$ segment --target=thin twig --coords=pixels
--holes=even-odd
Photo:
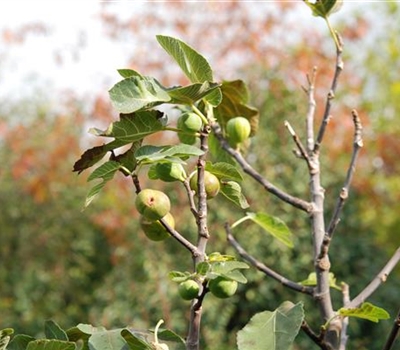
[[[284,121],[286,122],[284,124],[288,131],[292,137],[299,151],[301,156],[306,162],[309,169],[312,170],[312,165],[309,158],[308,154],[300,139],[297,135],[295,131],[288,121]]]
[[[328,124],[331,117],[330,112],[332,104],[332,100],[334,99],[338,81],[339,76],[343,69],[344,65],[342,58],[342,52],[343,44],[340,35],[336,33],[336,36],[340,44],[337,48],[336,67],[330,90],[327,96],[325,108],[323,117],[322,122],[319,129],[316,141],[314,147],[314,151],[315,153],[319,152],[320,147]]]
[[[286,278],[265,265],[249,254],[239,243],[233,236],[230,230],[229,224],[225,224],[225,228],[227,235],[228,242],[231,244],[242,257],[260,271],[279,282],[283,285],[295,291],[310,295],[313,295],[314,291],[314,288],[302,285],[292,281]]]
[[[160,222],[172,237],[179,242],[182,246],[188,250],[189,250],[193,257],[197,257],[203,255],[201,251],[194,245],[184,237],[177,231],[172,228],[164,218],[163,218],[159,220]]]
[[[197,221],[198,213],[197,208],[194,199],[194,191],[191,189],[190,184],[190,179],[189,177],[184,180],[183,184],[187,192],[188,196],[189,203],[190,209],[192,213],[196,219]]]
[[[305,320],[303,320],[301,327],[301,328],[309,338],[323,350],[331,350],[332,348],[324,342],[323,337],[324,337],[324,333],[317,334],[313,331]]]
[[[235,159],[237,163],[241,166],[242,170],[263,186],[265,190],[273,194],[279,198],[283,201],[291,205],[308,213],[312,212],[313,208],[312,204],[296,197],[292,196],[281,190],[268,181],[251,166],[243,157],[241,153],[232,148],[222,134],[220,126],[216,123],[213,123],[212,127],[214,134],[218,140],[222,148]]]
[[[314,67],[311,77],[307,75],[308,84],[308,88],[305,90],[308,96],[308,108],[306,120],[307,143],[308,152],[312,152],[314,148],[314,120],[316,105],[314,94],[316,75],[317,71],[317,67]]]
[[[349,322],[349,318],[348,317],[344,317],[342,321],[342,329],[340,337],[340,341],[339,350],[346,350],[346,346],[348,339],[347,330]],[[346,283],[342,283],[342,288],[343,304],[346,308],[350,301],[349,288],[349,287]]]
[[[395,252],[391,258],[380,272],[376,276],[367,287],[356,296],[347,306],[349,308],[353,308],[357,307],[365,301],[369,296],[373,294],[380,285],[386,281],[390,273],[400,260],[400,247]]]
[[[362,133],[362,125],[360,119],[356,110],[352,110],[352,115],[355,129],[354,133],[353,150],[351,161],[348,169],[346,178],[335,207],[333,215],[327,230],[328,237],[332,237],[336,227],[339,222],[340,214],[348,197],[349,190],[352,179],[355,172],[355,165],[360,151],[363,146]]]
[[[397,337],[400,330],[400,309],[399,312],[398,312],[395,320],[394,321],[392,329],[386,342],[384,346],[383,350],[391,350]]]

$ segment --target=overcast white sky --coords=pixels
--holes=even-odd
[[[0,101],[7,96],[11,96],[15,99],[34,93],[37,86],[55,90],[70,88],[79,94],[98,89],[104,91],[105,86],[110,87],[116,69],[124,67],[124,47],[105,38],[100,22],[96,18],[102,5],[100,1],[54,0],[0,0],[0,33],[7,28],[12,30],[26,23],[43,22],[49,29],[50,33],[45,35],[32,35],[21,45],[5,46],[3,40],[0,35]],[[113,1],[121,17],[126,13],[132,16],[132,11],[140,11],[141,6],[152,6],[151,2],[134,1]],[[344,12],[360,5],[360,1],[345,1]],[[62,58],[63,66],[57,65],[55,58],[55,52]],[[298,14],[300,18],[305,15],[309,15],[309,10],[304,6],[304,11]],[[249,1],[249,6],[257,6],[256,1]]]

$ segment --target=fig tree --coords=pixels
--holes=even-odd
[[[191,300],[197,297],[199,292],[199,286],[197,282],[193,280],[187,280],[179,284],[178,289],[179,295],[185,300]]]
[[[150,240],[155,241],[162,241],[170,236],[168,232],[159,220],[151,220],[143,216],[142,215],[140,222],[141,227],[144,233]],[[163,218],[168,224],[171,228],[175,229],[175,220],[171,213],[167,213]]]
[[[228,298],[234,295],[237,289],[238,285],[237,281],[230,280],[220,276],[216,278],[209,281],[208,286],[208,287],[212,294],[218,298],[225,299],[223,298]]]
[[[213,174],[207,171],[204,171],[204,182],[207,199],[210,199],[214,197],[219,193],[220,187],[220,183],[218,178]],[[190,186],[193,191],[197,192],[198,188],[198,177],[197,172],[193,172],[190,179]]]
[[[226,126],[226,130],[228,141],[233,145],[235,145],[241,143],[249,138],[251,131],[251,127],[250,122],[245,118],[240,116],[231,119],[227,122]]]
[[[135,201],[135,205],[139,213],[151,220],[158,220],[164,217],[170,210],[171,206],[170,201],[167,195],[161,191],[150,189],[143,189],[137,196]]]

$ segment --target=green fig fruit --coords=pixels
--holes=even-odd
[[[199,291],[199,286],[197,282],[193,280],[187,280],[179,284],[178,289],[179,295],[185,300],[190,300],[194,299],[199,296],[198,295]]]
[[[227,122],[226,127],[226,132],[228,140],[231,145],[236,145],[243,142],[249,138],[251,131],[251,126],[249,120],[243,117],[239,116],[231,119]]]
[[[162,225],[160,221],[156,220],[151,220],[143,216],[142,216],[140,220],[140,224],[142,229],[144,233],[150,240],[155,241],[160,241],[164,240],[170,236],[170,235],[163,225]],[[168,224],[171,228],[175,229],[175,220],[171,213],[167,213],[163,218]]]
[[[182,129],[184,131],[194,132],[198,132],[201,129],[202,125],[202,120],[198,114],[191,112],[188,113],[183,113],[179,118],[177,123],[178,129]]]
[[[135,201],[135,205],[139,213],[151,220],[158,220],[164,217],[170,210],[171,206],[170,201],[167,195],[161,191],[149,189],[143,189],[137,196]]]
[[[202,121],[200,117],[195,113],[192,112],[182,113],[177,122],[177,128],[183,131],[178,133],[178,137],[181,142],[187,144],[191,145],[195,143],[197,139],[195,133],[199,132],[202,126]]]
[[[178,137],[180,141],[180,142],[186,144],[191,145],[195,144],[197,139],[195,135],[192,135],[178,132]]]
[[[204,181],[206,194],[208,199],[214,198],[219,192],[220,190],[220,183],[218,178],[213,174],[205,170],[204,175]],[[193,172],[190,179],[190,187],[193,191],[197,192],[198,188],[198,177],[197,172]]]
[[[224,299],[233,296],[237,290],[238,284],[236,281],[227,279],[223,277],[220,276],[216,278],[209,281],[208,286],[208,287],[212,294],[218,298]]]

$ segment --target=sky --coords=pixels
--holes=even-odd
[[[90,94],[94,95],[109,88],[117,78],[114,70],[125,67],[125,57],[129,46],[116,43],[106,38],[103,27],[98,19],[99,13],[104,2],[87,0],[83,1],[45,0],[0,0],[0,100],[16,100],[37,93],[38,88],[49,94],[68,89],[73,90],[75,94],[80,95]],[[1,33],[5,30],[12,30],[29,23],[44,23],[46,32],[28,36],[26,41],[21,45],[16,44],[6,45]],[[136,11],[139,15],[142,6],[152,6],[151,2],[133,1],[107,1],[113,3],[116,12],[121,18]],[[360,6],[360,1],[347,1],[342,11],[348,11],[355,7]],[[309,16],[309,9],[305,6],[303,11],[295,14],[300,20],[305,16]],[[248,4],[257,10],[257,1],[249,1]]]

